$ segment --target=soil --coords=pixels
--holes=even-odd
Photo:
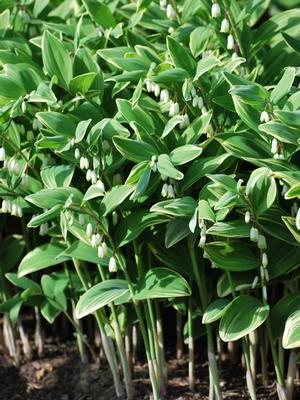
[[[103,361],[101,367],[97,364],[81,364],[77,350],[72,342],[59,343],[52,340],[46,342],[44,358],[40,359],[36,357],[32,360],[22,360],[20,367],[16,368],[6,356],[0,354],[0,400],[112,400],[116,398],[112,384],[112,378],[107,366]],[[195,393],[191,393],[188,389],[187,372],[188,365],[186,359],[178,360],[170,358],[168,362],[169,379],[166,400],[189,400],[193,399],[204,400],[208,399],[208,380],[206,363],[197,363],[196,368],[196,384]],[[221,383],[224,399],[229,400],[249,399],[245,386],[244,372],[240,366],[233,366],[227,362],[220,365]],[[147,365],[136,365],[134,373],[134,383],[137,400],[150,399],[150,385],[147,375]],[[264,389],[260,384],[258,375],[257,388],[259,400],[269,399],[273,400],[278,399],[274,384]],[[300,381],[297,381],[294,399],[300,399]],[[275,380],[270,378],[270,382]]]

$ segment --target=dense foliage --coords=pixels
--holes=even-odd
[[[222,342],[241,343],[234,349],[243,353],[248,391],[252,399],[256,399],[255,383],[257,372],[261,372],[264,385],[268,380],[268,359],[276,375],[278,397],[282,400],[291,399],[300,339],[300,294],[299,290],[300,232],[300,212],[297,205],[300,192],[299,145],[300,133],[300,93],[299,89],[300,41],[299,30],[300,8],[283,9],[300,2],[257,0],[181,0],[140,0],[136,1],[116,0],[1,0],[0,5],[0,195],[2,199],[0,262],[0,311],[3,315],[6,343],[12,356],[18,358],[14,337],[17,327],[24,344],[26,339],[21,316],[33,309],[37,323],[37,345],[42,349],[41,316],[51,323],[63,313],[73,326],[82,358],[87,348],[94,353],[84,333],[81,318],[93,314],[101,333],[102,345],[113,375],[117,398],[124,394],[122,378],[128,399],[133,397],[131,363],[125,339],[133,326],[139,328],[143,341],[155,400],[165,397],[167,378],[161,312],[163,307],[172,307],[185,321],[184,334],[189,351],[189,384],[194,387],[194,340],[206,337],[210,380],[210,399],[221,399],[215,344],[224,349]]]

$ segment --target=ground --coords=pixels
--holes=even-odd
[[[8,358],[0,355],[0,400],[111,400],[116,398],[113,389],[111,375],[105,363],[99,368],[99,364],[91,364],[85,365],[80,362],[76,348],[72,342],[59,343],[53,339],[46,343],[45,356],[41,359],[35,358],[30,361],[23,360],[20,367],[16,368]],[[196,369],[197,377],[195,395],[188,390],[187,377],[187,360],[178,361],[171,358],[168,363],[169,371],[169,385],[166,400],[174,400],[207,399],[208,386],[207,365],[198,363]],[[249,397],[245,389],[244,373],[240,366],[234,366],[224,363],[221,367],[221,384],[224,395],[224,399],[229,400],[248,399]],[[149,399],[150,387],[147,377],[147,370],[146,365],[138,365],[135,369],[135,387],[137,400]],[[277,399],[274,385],[262,389],[258,378],[258,400],[269,399],[273,400]],[[300,399],[300,382],[297,382],[297,386],[294,399]]]

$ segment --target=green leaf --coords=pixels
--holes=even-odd
[[[273,104],[277,104],[282,98],[288,94],[294,81],[296,72],[295,68],[291,67],[288,67],[285,71],[282,77],[271,93],[270,100]]]
[[[91,185],[88,189],[83,198],[83,202],[85,202],[92,199],[104,196],[105,194],[105,193],[102,187],[99,187],[96,183],[95,185]]]
[[[51,208],[59,204],[63,206],[70,197],[74,202],[82,203],[83,196],[78,190],[72,187],[66,187],[64,188],[43,189],[34,194],[25,197],[26,201],[35,205],[41,208]]]
[[[177,147],[177,148],[172,151],[169,155],[172,163],[176,166],[185,164],[193,160],[199,156],[202,152],[202,148],[199,147],[191,144],[187,144],[187,145]]]
[[[260,159],[271,158],[270,145],[261,139],[255,134],[248,132],[245,134],[240,134],[236,133],[235,135],[224,133],[226,134],[220,134],[216,136],[216,140],[219,141],[226,151],[238,158],[247,159]]]
[[[251,227],[242,220],[233,220],[235,221],[221,222],[217,222],[213,225],[207,229],[207,234],[212,234],[210,235],[232,238],[244,238],[249,237],[250,233],[250,229]]]
[[[247,271],[245,272],[230,272],[230,281],[228,278],[228,274],[226,273],[222,274],[218,280],[217,285],[217,293],[219,297],[224,297],[232,294],[232,285],[236,291],[242,291],[251,289],[253,285],[253,282],[256,276],[254,271]],[[257,286],[260,286],[259,282]]]
[[[171,69],[164,70],[160,72],[155,75],[151,76],[151,80],[156,83],[161,84],[167,84],[173,82],[183,82],[189,75],[187,71],[185,69],[181,68],[169,68]]]
[[[45,188],[52,189],[60,187],[66,187],[70,186],[74,173],[74,167],[71,165],[60,165],[58,166],[49,166],[41,169],[41,178],[45,187]]]
[[[272,309],[270,315],[270,319],[272,334],[272,339],[277,340],[283,336],[285,327],[287,320],[294,312],[299,310],[300,306],[300,293],[293,293],[285,296],[280,299],[275,305]]]
[[[95,80],[97,73],[93,72],[87,72],[89,73],[82,74],[75,77],[70,80],[69,85],[70,91],[74,93],[74,94],[79,93],[85,94],[86,93],[90,90],[92,85]]]
[[[284,197],[286,198],[284,199],[292,199],[296,197],[300,197],[300,184],[295,184],[287,191]]]
[[[167,225],[165,239],[165,244],[166,248],[170,248],[190,234],[189,221],[189,219],[185,218],[177,218],[179,219],[174,219],[170,221]]]
[[[106,193],[101,202],[100,207],[100,213],[104,216],[108,215],[111,212],[123,203],[124,200],[133,192],[135,188],[134,185],[119,185],[121,186],[116,186]]]
[[[15,273],[7,273],[5,276],[12,284],[16,286],[25,290],[27,289],[31,289],[36,292],[39,293],[41,290],[39,284],[32,280],[26,277],[20,277]]]
[[[76,125],[71,118],[63,114],[56,112],[52,112],[40,112],[36,114],[36,116],[40,122],[44,125],[54,134],[63,135],[67,138],[72,138],[75,134],[76,129]]]
[[[300,310],[296,311],[291,315],[290,316],[286,322],[282,341],[282,344],[285,349],[292,349],[300,347]]]
[[[275,180],[271,173],[269,169],[263,167],[258,169],[257,169],[252,172],[246,186],[246,194],[252,206],[254,213],[258,216],[264,213],[267,209],[271,207],[275,200],[276,196],[277,189]]]
[[[255,269],[260,266],[260,261],[259,257],[254,255],[249,249],[247,245],[242,242],[234,241],[230,243],[223,242],[212,242],[205,245],[204,248],[209,258],[218,268],[229,271],[245,271]]]
[[[280,141],[284,143],[289,143],[298,146],[298,141],[300,138],[300,134],[298,130],[277,122],[272,121],[265,124],[259,125],[259,129],[264,132],[271,135]]]
[[[206,200],[200,200],[198,204],[198,209],[197,207],[198,213],[198,218],[207,220],[213,222],[215,222],[215,215],[212,209],[209,204]]]
[[[117,246],[120,247],[125,245],[135,239],[148,227],[163,223],[169,221],[169,217],[164,215],[154,213],[147,210],[139,210],[129,215],[120,222],[116,229],[114,238]]]
[[[226,299],[220,299],[216,300],[208,306],[203,315],[202,319],[202,323],[204,324],[208,324],[212,323],[216,321],[222,317],[226,311],[229,301]]]
[[[144,300],[160,298],[171,298],[187,296],[191,295],[191,291],[188,284],[185,279],[176,272],[166,268],[154,268],[156,269],[151,269],[142,277],[140,279],[135,287],[134,296],[136,300]]]
[[[275,116],[279,118],[281,122],[282,122],[287,125],[297,128],[300,128],[300,111],[291,111],[275,110],[274,112]]]
[[[94,312],[124,296],[129,295],[128,283],[124,280],[118,279],[110,279],[95,285],[91,288],[85,293],[81,296],[76,306],[76,315],[79,319]]]
[[[168,120],[164,128],[161,138],[165,138],[166,137],[173,131],[176,126],[183,122],[183,116],[179,115],[176,115],[174,116]]]
[[[114,17],[112,13],[107,5],[103,4],[103,2],[99,0],[83,0],[83,2],[89,14],[94,21],[105,29],[113,28],[116,26],[116,22]]]
[[[9,271],[16,267],[20,261],[24,251],[25,247],[25,242],[23,237],[19,235],[11,235],[1,240],[0,253],[0,270],[4,273]]]
[[[27,225],[30,228],[34,228],[39,226],[44,223],[52,220],[56,218],[60,213],[62,209],[62,205],[61,204],[57,204],[59,205],[54,206],[48,210],[41,214],[33,217]]]
[[[267,319],[269,312],[269,306],[261,304],[259,300],[251,296],[243,295],[235,298],[226,309],[220,323],[219,332],[221,339],[226,342],[234,341],[246,336],[258,328]]]
[[[30,273],[38,271],[61,263],[68,259],[65,257],[57,258],[60,253],[65,249],[61,244],[55,243],[48,243],[37,247],[33,250],[27,253],[21,262],[18,268],[18,277],[22,277]]]
[[[209,41],[209,40],[213,33],[213,30],[211,29],[207,26],[200,26],[193,30],[191,34],[190,35],[190,43],[189,43],[191,51],[194,57],[198,57],[205,49]],[[195,4],[195,0],[192,0],[193,4]]]
[[[100,259],[98,256],[98,252],[97,248],[94,248],[80,240],[77,240],[66,249],[59,254],[58,259],[67,257],[76,259],[94,264],[108,265],[108,263],[111,252],[112,251],[108,250],[108,255],[105,257]]]
[[[191,56],[189,52],[173,38],[169,36],[168,38],[167,36],[167,46],[173,61],[176,66],[182,68],[188,72],[190,76],[194,76],[196,69],[196,62]]]
[[[178,170],[175,168],[170,158],[167,154],[162,154],[158,156],[157,167],[160,174],[174,179],[179,180],[183,179],[184,175]]]
[[[137,127],[138,130],[142,129],[143,130],[150,134],[154,132],[155,130],[154,124],[150,115],[145,112],[141,107],[137,105],[134,108],[128,100],[122,99],[118,99],[116,101],[118,109],[127,122]]]
[[[205,57],[199,61],[198,61],[197,65],[197,69],[196,74],[194,78],[194,81],[198,80],[201,76],[210,71],[215,67],[220,64],[220,60],[216,57],[214,55],[210,55],[206,57]]]
[[[158,155],[157,150],[151,145],[145,142],[130,139],[119,136],[115,136],[113,139],[113,142],[118,151],[127,159],[135,162],[139,162],[147,160],[151,161],[150,160],[153,155]]]
[[[47,31],[45,31],[42,40],[42,54],[44,67],[50,77],[56,76],[58,80],[59,85],[66,89],[67,89],[69,83],[72,78],[72,62],[68,52],[62,41],[56,38],[54,35]]]
[[[167,200],[157,203],[151,207],[150,211],[155,212],[159,214],[164,214],[177,217],[192,217],[194,213],[197,206],[197,203],[192,197],[186,196],[181,198],[171,200]]]

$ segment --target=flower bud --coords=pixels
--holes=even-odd
[[[85,157],[84,160],[84,167],[85,169],[89,169],[89,161],[87,157]]]
[[[27,102],[23,101],[21,106],[23,114],[24,113],[25,115],[26,112],[26,107],[27,109],[26,104],[26,103]]]
[[[167,0],[160,0],[160,7],[163,8],[167,6]]]
[[[102,243],[102,247],[104,258],[107,254],[108,250],[107,246],[105,242]]]
[[[254,242],[257,242],[258,240],[258,238],[259,234],[258,229],[253,226],[252,226],[250,230],[250,240]]]
[[[158,97],[160,94],[160,86],[157,84],[155,84],[154,91],[155,96]]]
[[[169,116],[172,117],[178,114],[179,114],[179,104],[176,102],[172,102],[170,106],[169,112]]]
[[[233,35],[229,34],[231,35],[228,35],[227,42],[227,49],[231,50],[234,49],[234,39]]]
[[[1,209],[2,213],[7,213],[9,210],[8,204],[7,200],[3,200],[2,203]]]
[[[173,187],[174,186],[170,184],[168,185],[167,194],[167,198],[175,198],[175,192]]]
[[[118,272],[117,271],[117,264],[116,260],[114,256],[112,256],[109,261],[109,266],[108,264],[109,272],[112,273]]]
[[[83,214],[79,214],[78,219],[80,225],[84,225],[85,223],[85,216]]]
[[[116,226],[118,222],[118,215],[116,211],[113,211],[112,216],[113,227],[114,226]]]
[[[278,142],[276,138],[273,138],[271,145],[271,150],[272,154],[276,154],[278,149]]]
[[[169,184],[165,183],[164,184],[162,187],[161,193],[162,197],[167,197],[168,193],[168,185]]]
[[[17,211],[16,216],[19,216],[17,217],[22,218],[23,214],[23,211],[21,206],[19,205],[17,205]]]
[[[257,245],[260,250],[265,250],[267,247],[266,240],[264,235],[259,235],[258,241]]]
[[[199,246],[202,247],[205,245],[206,241],[206,235],[200,237]]]
[[[204,105],[201,109],[201,113],[204,114],[206,114],[207,113],[207,109]]]
[[[86,227],[86,234],[88,238],[92,238],[91,237],[93,233],[93,227],[91,223],[88,223]]]
[[[296,217],[298,210],[298,206],[296,202],[294,202],[291,208],[291,215],[292,217]]]
[[[300,229],[300,208],[299,208],[296,215],[296,219],[295,223],[296,221],[296,226],[299,231]]]
[[[237,59],[239,57],[237,53],[235,52],[233,52],[231,58],[233,60]]]
[[[267,111],[263,111],[260,116],[260,122],[265,122],[265,123],[269,122],[270,118],[268,113]]]
[[[173,7],[172,4],[169,3],[167,6],[166,10],[167,18],[172,19],[176,19],[176,12]]]
[[[92,171],[91,174],[91,182],[92,184],[96,184],[97,182],[97,176],[95,171]]]
[[[245,223],[249,224],[248,223],[250,222],[251,216],[249,211],[248,210],[245,214]]]
[[[197,96],[193,97],[192,105],[193,107],[197,107],[198,105],[199,97],[196,95]]]
[[[98,247],[101,243],[101,236],[97,233],[98,234],[93,234],[91,238],[91,244],[93,248],[94,248]]]
[[[264,301],[267,301],[267,288],[268,287],[264,286],[262,288],[262,293]]]
[[[92,173],[91,169],[88,169],[86,173],[86,179],[88,182],[91,181],[92,177]]]
[[[194,97],[195,97],[197,93],[196,94],[196,90],[195,87],[192,87],[191,90],[191,96]]]
[[[218,3],[213,3],[212,7],[211,8],[211,16],[214,18],[216,18],[220,16],[221,14],[221,9]]]
[[[266,268],[268,265],[268,258],[266,253],[264,253],[266,252],[262,253],[262,261],[261,259],[263,267]]]
[[[259,279],[258,275],[257,277],[256,275],[252,283],[252,289],[255,289],[258,283]]]
[[[102,180],[100,179],[98,179],[96,183],[96,185],[100,190],[105,191],[105,186]]]
[[[12,206],[11,211],[11,215],[16,216],[17,216],[17,204],[13,203]]]
[[[24,176],[23,174],[21,182],[24,187],[27,188],[29,184],[29,178],[28,174],[24,173]]]
[[[76,148],[74,152],[74,155],[75,159],[79,159],[80,157],[80,149],[78,148]]]
[[[199,95],[198,102],[198,108],[201,110],[203,107],[204,103],[203,102],[203,98],[200,96]]]
[[[83,170],[85,166],[85,157],[83,156],[81,156],[80,161],[80,169]]]
[[[1,147],[0,150],[0,161],[4,162],[3,161],[5,160],[6,156],[6,152],[4,147]]]
[[[145,81],[146,85],[146,89],[149,94],[151,91],[151,83],[150,79],[146,79]]]
[[[229,33],[230,28],[229,21],[228,19],[224,18],[221,23],[220,33],[221,32],[222,33]]]
[[[49,227],[47,222],[44,223],[40,225],[39,233],[42,237],[43,236],[48,232],[48,229]]]
[[[103,247],[103,244],[100,244],[98,247],[98,257],[100,258],[104,258],[105,256],[105,247]]]
[[[169,100],[169,93],[167,89],[163,89],[160,94],[160,98],[161,102],[167,103]]]
[[[152,160],[150,163],[150,167],[153,172],[156,172],[158,167],[157,166],[157,162]]]

